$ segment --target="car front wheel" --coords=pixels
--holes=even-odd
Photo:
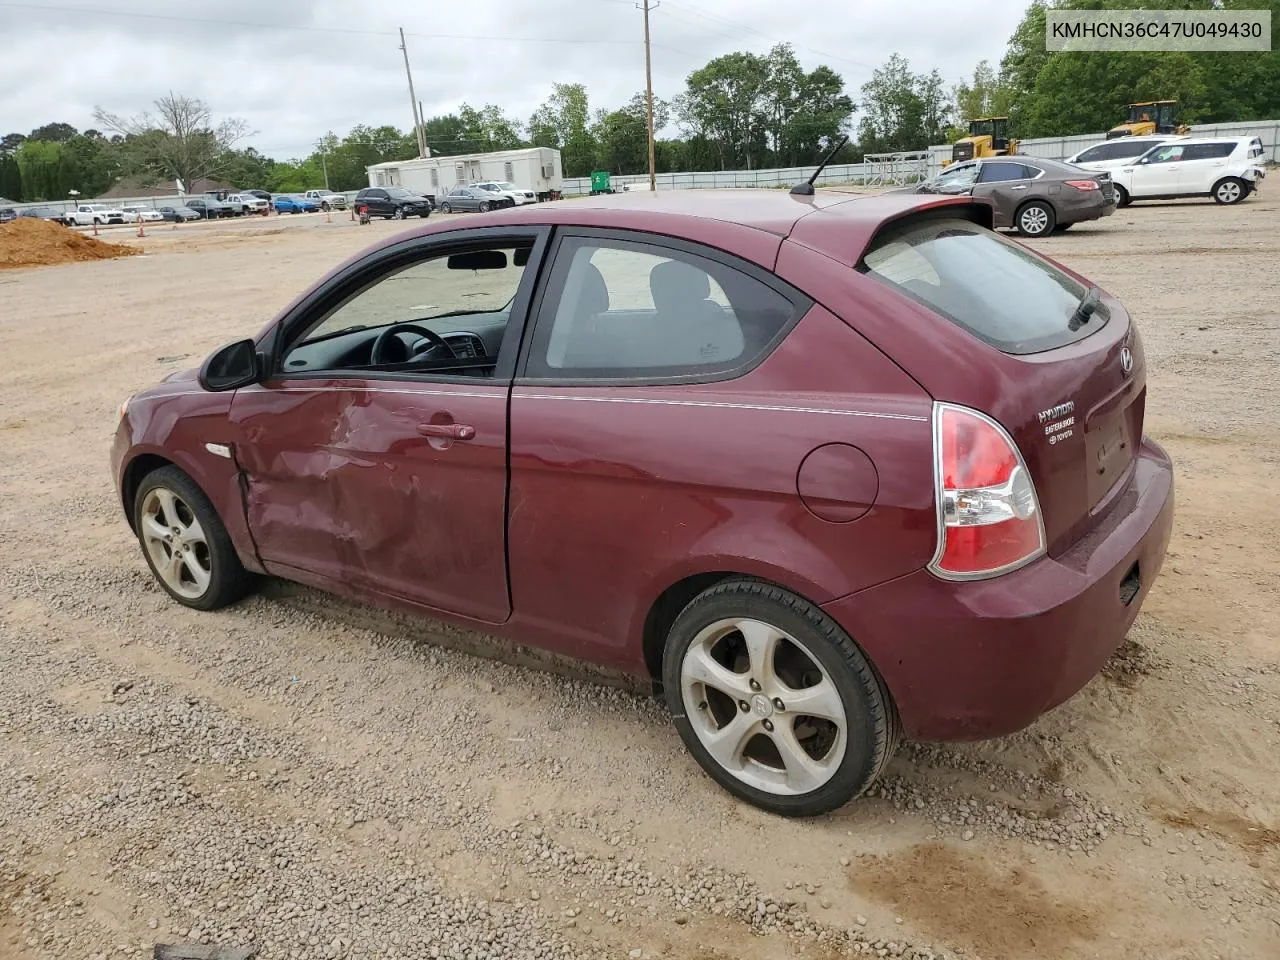
[[[216,511],[204,493],[186,473],[176,467],[168,466],[149,473],[139,485],[134,504],[134,526],[148,564],[157,580],[169,595],[183,605],[202,610],[213,610],[241,599],[249,590],[252,578],[242,565]]]
[[[1130,204],[1131,199],[1126,189],[1119,185],[1115,185],[1115,189],[1118,207],[1126,207]]]
[[[684,608],[669,632],[664,651],[663,682],[668,707],[684,744],[707,773],[730,793],[763,809],[785,816],[810,816],[830,812],[862,793],[881,775],[896,748],[899,726],[892,701],[875,671],[849,636],[817,606],[779,587],[758,580],[732,579],[710,587]]]
[[[1249,191],[1248,185],[1243,181],[1237,178],[1227,178],[1218,182],[1211,193],[1215,201],[1220,204],[1231,205],[1238,203],[1246,197]]]
[[[1054,230],[1056,218],[1052,207],[1042,201],[1030,201],[1019,210],[1015,219],[1015,225],[1019,233],[1028,237],[1039,237],[1050,233]]]
[[[440,205],[440,211],[445,214],[450,214],[452,211],[450,204],[446,202]]]
[[[404,220],[406,216],[405,211],[403,207],[397,207],[393,214],[394,219],[399,220]]]

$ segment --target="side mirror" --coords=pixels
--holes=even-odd
[[[198,377],[200,384],[204,389],[214,392],[231,390],[260,381],[262,370],[255,341],[247,339],[226,345],[213,352],[201,366]]]

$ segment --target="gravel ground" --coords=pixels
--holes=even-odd
[[[1126,645],[1081,695],[1019,735],[983,744],[905,747],[874,794],[818,821],[784,822],[731,800],[699,772],[652,699],[584,677],[528,667],[540,658],[452,628],[348,604],[279,582],[231,610],[202,615],[174,605],[153,584],[115,504],[106,459],[118,401],[228,339],[252,333],[297,291],[341,258],[398,227],[314,216],[148,230],[143,258],[0,273],[0,910],[0,956],[13,960],[148,957],[155,942],[258,943],[262,958],[646,958],[1023,957],[1259,960],[1280,955],[1280,514],[1271,493],[1277,479],[1280,253],[1273,240],[1279,205],[1264,194],[1232,209],[1201,203],[1142,205],[1037,244],[1122,297],[1142,327],[1150,368],[1147,429],[1176,457],[1179,509],[1170,559]]]

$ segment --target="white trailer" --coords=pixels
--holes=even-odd
[[[384,162],[366,168],[370,187],[399,186],[428,196],[436,201],[454,187],[484,181],[511,182],[520,190],[532,190],[540,201],[558,198],[564,185],[560,152],[553,148],[534,147],[523,149],[452,156],[436,156],[420,159]]]

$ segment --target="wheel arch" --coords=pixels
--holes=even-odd
[[[154,453],[141,453],[128,462],[123,471],[120,488],[121,501],[130,529],[136,531],[134,512],[134,505],[139,487],[146,476],[166,466],[179,466],[172,460]]]
[[[640,644],[644,668],[657,693],[661,693],[663,659],[667,636],[676,619],[687,605],[702,592],[724,581],[734,579],[751,580],[771,585],[787,591],[819,607],[824,595],[815,584],[800,581],[790,572],[762,565],[744,558],[736,562],[722,557],[718,562],[710,563],[703,569],[668,573],[665,587],[655,592],[653,600],[648,604],[640,621]]]

